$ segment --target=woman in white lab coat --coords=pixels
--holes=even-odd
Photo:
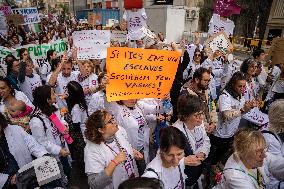
[[[86,130],[85,134],[86,138],[85,157],[85,171],[88,176],[88,181],[91,189],[117,189],[120,183],[130,178],[138,177],[138,173],[134,159],[141,158],[143,157],[141,153],[133,149],[127,139],[127,135],[125,129],[119,126],[113,116],[104,110],[98,110],[90,115],[86,123]]]
[[[192,153],[190,154],[206,159],[210,151],[211,143],[210,145],[210,140],[206,133],[203,121],[204,110],[204,106],[202,106],[203,102],[197,96],[193,95],[181,95],[178,100],[177,107],[179,120],[175,122],[173,126],[177,128],[182,131],[187,140],[190,145]],[[194,168],[190,167],[186,167],[185,172],[188,178],[186,181],[187,186],[192,186],[196,183],[202,172],[204,167],[204,164]]]
[[[167,127],[160,130],[160,134],[159,143],[160,148],[155,158],[148,164],[144,174],[141,176],[144,177],[155,178],[161,180],[164,184],[164,189],[185,189],[185,180],[187,177],[184,172],[186,165],[191,166],[196,166],[200,165],[204,158],[201,158],[194,155],[190,155],[184,158],[184,151],[186,147],[186,139],[183,133],[178,129],[174,127]]]
[[[264,169],[268,167],[268,163],[270,160],[269,154],[267,158],[267,149],[265,140],[261,132],[257,131],[246,130],[242,129],[235,135],[234,144],[234,152],[228,160],[224,168],[221,180],[220,179],[219,184],[215,188],[224,189],[233,189],[240,188],[253,189],[266,188],[268,184],[269,180],[268,174]]]
[[[0,165],[1,169],[0,174],[0,188],[6,189],[11,188],[16,188],[16,174],[19,168],[33,161],[32,155],[36,157],[41,157],[48,154],[44,147],[38,144],[36,140],[30,135],[24,131],[21,127],[13,125],[8,125],[8,124],[3,114],[0,113],[0,152],[1,150],[0,159]]]
[[[268,152],[275,155],[279,157],[283,157],[284,159],[284,100],[278,100],[274,102],[273,102],[269,109],[268,115],[269,117],[269,130],[267,131],[262,131],[263,134],[267,144],[268,150]],[[284,182],[279,182],[278,180],[271,176],[270,179],[269,188],[284,188]],[[283,176],[284,174],[284,169],[283,171]]]

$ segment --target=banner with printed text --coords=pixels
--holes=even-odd
[[[106,58],[107,54],[107,49],[110,45],[110,40],[111,34],[109,30],[85,30],[81,31],[76,31],[72,34],[75,47],[77,48],[77,60],[96,59],[102,59]]]
[[[29,8],[22,8],[12,9],[13,14],[18,14],[23,15],[24,19],[24,24],[28,24],[41,22],[40,21],[40,19],[37,8],[33,7]]]
[[[35,45],[32,44],[30,45],[21,46],[16,49],[12,50],[2,46],[0,46],[0,60],[4,59],[8,54],[12,54],[18,58],[19,58],[19,52],[21,48],[26,48],[32,60],[33,59],[44,59],[46,58],[46,54],[49,49],[52,49],[56,51],[58,56],[61,56],[67,49],[66,42],[63,38],[62,40],[58,40],[52,43],[47,44]]]
[[[52,49],[56,51],[58,55],[59,56],[63,54],[67,49],[66,43],[64,39],[62,40],[58,40],[52,43],[47,44],[35,45],[28,45],[22,46],[16,49],[17,52],[16,55],[19,59],[19,51],[21,48],[25,48],[27,49],[29,54],[32,60],[33,59],[39,59],[46,58],[46,54],[49,49]]]
[[[173,83],[181,54],[181,53],[173,51],[146,49],[131,48],[111,47],[107,51],[107,58],[106,63],[107,73],[109,77],[109,82],[106,87],[106,94],[108,102],[113,101],[132,99],[151,98],[164,98],[169,92]]]

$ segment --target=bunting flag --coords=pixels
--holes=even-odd
[[[241,8],[235,1],[236,0],[216,0],[214,6],[214,12],[222,17],[227,17],[232,15],[233,14],[240,14]]]

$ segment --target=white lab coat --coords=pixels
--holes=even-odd
[[[39,118],[35,117],[34,117],[31,119],[29,124],[31,129],[32,135],[40,144],[44,146],[49,153],[53,155],[59,156],[59,153],[63,146],[62,146],[59,133],[57,129],[58,128],[53,127],[51,122],[48,117],[42,114],[40,114],[43,119],[44,123],[45,122],[46,129],[45,131],[43,123]],[[60,120],[60,115],[59,111],[56,111],[56,114]],[[68,148],[67,144],[65,141],[65,147],[63,148]]]
[[[144,158],[146,163],[150,162],[149,161],[148,156],[149,158],[149,132],[150,130],[143,112],[142,111],[137,105],[135,106],[134,110],[130,110],[130,109],[123,105],[120,105],[115,102],[108,103],[105,99],[105,107],[108,112],[115,116],[117,123],[126,130],[130,144],[136,149],[139,150],[138,147],[138,140],[139,126],[138,122],[132,114],[132,111],[135,111],[139,113],[144,121],[145,122],[144,127],[144,141],[143,139],[144,145],[143,143],[144,151]]]
[[[48,154],[48,153],[43,146],[39,145],[35,139],[30,135],[23,130],[20,126],[14,125],[8,125],[8,126],[4,131],[5,136],[7,141],[10,153],[13,155],[18,164],[20,168],[25,165],[33,161],[31,154],[32,155],[36,157],[41,157],[46,154]],[[0,173],[0,188],[2,188],[7,180],[9,175]]]
[[[31,107],[33,108],[31,109],[34,109],[34,105],[32,103],[29,99],[23,92],[15,90],[15,96],[16,100],[18,100],[22,101],[27,105]],[[3,101],[1,101],[0,108],[0,112],[3,113],[5,109],[5,105]]]
[[[182,121],[178,120],[172,125],[177,128],[181,131],[183,132],[191,146],[194,154],[196,154],[200,152],[204,153],[206,156],[207,158],[210,151],[211,143],[210,145],[210,140],[206,133],[205,129],[204,124],[202,124],[199,126],[194,127],[194,129],[190,130],[185,126],[185,130],[183,126],[184,124]]]
[[[265,138],[268,149],[268,152],[275,155],[280,158],[280,157],[284,158],[284,144],[279,137],[277,139],[273,134],[269,133],[263,133],[264,138]],[[279,181],[271,175],[270,176],[270,181],[268,185],[268,188],[274,189],[273,188],[277,189],[279,184]],[[284,188],[284,182],[282,182],[280,186]],[[284,174],[284,169],[283,171],[283,176]],[[278,159],[277,159],[277,160],[281,161]],[[266,171],[268,171],[267,169]]]
[[[184,162],[184,158],[180,160],[179,165],[179,166],[166,168],[162,165],[162,161],[160,155],[160,153],[158,152],[156,157],[148,164],[144,174],[143,173],[142,177],[154,178],[158,179],[162,181],[164,185],[164,188],[167,189],[184,188],[185,186],[183,185],[182,187],[182,183],[184,184],[187,177],[184,173],[185,166]],[[155,172],[149,170],[149,168],[153,169]],[[179,168],[180,166],[180,171],[179,172]]]
[[[155,128],[157,124],[157,115],[161,113],[163,113],[163,106],[161,100],[153,98],[147,98],[139,100],[138,101],[137,103],[139,107],[140,108],[142,109],[149,126],[151,129],[155,129]]]
[[[85,154],[84,159],[85,157],[85,173],[88,175],[102,172],[115,157],[117,155],[112,151],[113,150],[117,152],[119,149],[112,148],[112,150],[105,143],[101,142],[100,144],[96,144],[88,140],[86,140]],[[127,172],[125,167],[122,163],[117,166],[114,170],[112,177],[112,183],[104,188],[106,189],[117,189],[120,183],[128,179],[133,172],[136,177],[138,176],[138,172],[134,158],[133,150],[127,138],[126,130],[119,126],[119,130],[114,134],[119,144],[126,150],[128,167]],[[115,148],[118,148],[117,144]]]
[[[255,179],[251,176],[250,176],[248,171],[244,164],[243,165],[242,161],[238,161],[233,158],[234,155],[231,155],[229,159],[228,159],[224,168],[224,169],[221,182],[213,189],[242,189],[240,188],[249,189],[258,189],[259,187],[256,179]],[[268,183],[268,179],[269,179],[265,173],[264,168],[265,167],[262,167],[258,168],[260,172],[263,177],[263,182],[264,186]],[[257,170],[255,169],[251,169],[251,171],[254,175],[255,178],[257,178],[256,175]]]
[[[91,98],[90,102],[88,106],[88,114],[90,115],[96,111],[99,110],[105,109],[104,103],[106,96],[105,98],[105,93],[103,91],[99,91],[95,93],[94,93]]]

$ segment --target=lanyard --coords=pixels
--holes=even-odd
[[[129,158],[127,152],[124,148],[122,148],[120,144],[116,138],[115,136],[114,140],[119,149],[125,153],[126,155],[126,160],[123,164],[123,166],[127,174],[129,179],[131,178],[135,178],[134,170],[133,166],[134,167],[131,160],[129,160],[130,156]],[[110,149],[114,156],[117,156],[119,152],[117,152],[105,142],[105,145]],[[126,168],[130,168],[131,169],[130,171],[130,175],[128,169]]]
[[[186,130],[186,127],[184,123],[183,124],[183,128],[185,132],[187,140],[189,141],[189,136]]]
[[[260,172],[258,168],[257,171],[257,177],[256,177],[248,170],[249,173],[245,172],[241,167],[240,169],[234,168],[227,168],[222,171],[224,172],[225,170],[229,170],[231,169],[236,170],[242,172],[246,174],[251,178],[252,178],[256,181],[258,186],[259,186],[259,189],[263,189],[264,188],[262,178],[263,180],[263,177]]]

